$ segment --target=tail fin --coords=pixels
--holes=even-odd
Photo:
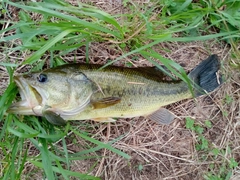
[[[201,96],[202,95],[206,93],[204,92],[210,92],[214,90],[221,85],[222,81],[222,78],[219,74],[218,76],[218,71],[220,68],[220,63],[218,59],[217,55],[212,55],[207,58],[207,59],[203,61],[195,68],[188,74],[189,78],[195,83],[194,88],[195,97]]]

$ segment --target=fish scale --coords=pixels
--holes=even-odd
[[[9,113],[13,113],[27,115],[43,116],[50,122],[56,125],[64,125],[69,120],[84,120],[89,119],[97,121],[106,122],[115,121],[111,118],[129,118],[139,116],[144,116],[159,123],[170,124],[176,116],[161,106],[170,104],[184,99],[201,96],[214,90],[219,87],[222,82],[221,76],[218,73],[220,67],[220,63],[216,55],[211,55],[190,72],[188,76],[191,81],[193,88],[193,95],[184,81],[176,80],[171,80],[160,71],[154,67],[129,68],[123,67],[109,66],[102,69],[100,65],[86,64],[69,64],[50,69],[32,73],[27,75],[17,76],[14,79],[19,89],[22,101],[13,104],[8,110]]]
[[[129,117],[133,117],[143,115],[145,116],[157,110],[161,107],[168,104],[184,99],[192,97],[192,95],[186,83],[181,81],[174,81],[166,83],[156,78],[149,79],[147,75],[143,76],[139,71],[134,71],[130,73],[129,68],[125,71],[120,69],[116,77],[117,68],[110,67],[105,69],[104,71],[97,71],[97,75],[91,71],[79,66],[78,68],[90,79],[95,82],[100,82],[97,84],[101,87],[103,94],[99,93],[94,97],[100,99],[104,97],[118,96],[121,97],[121,102],[113,106],[108,107],[101,109],[93,109],[90,104],[89,107],[78,115],[69,118],[75,120],[80,119],[80,120],[89,118],[93,119],[97,118],[120,117],[126,118]]]

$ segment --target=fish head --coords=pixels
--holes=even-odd
[[[68,70],[60,69],[51,69],[43,71],[32,73],[27,74],[19,76],[15,76],[14,79],[19,89],[19,93],[21,97],[21,101],[14,103],[8,110],[8,112],[13,113],[27,115],[35,115],[42,116],[46,112],[53,112],[60,116],[64,119],[69,116],[72,116],[77,114],[83,110],[85,106],[87,106],[90,101],[90,96],[94,93],[95,89],[94,83],[86,77],[86,75],[80,72],[76,72]]]

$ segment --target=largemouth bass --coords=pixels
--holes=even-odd
[[[184,99],[196,97],[210,92],[216,89],[222,82],[221,78],[218,74],[220,63],[216,55],[211,55],[190,72],[188,76],[193,83],[193,94],[189,89],[188,85],[183,81],[176,80],[166,81],[163,73],[159,70],[153,67],[135,68],[129,68],[110,66],[100,70],[101,65],[81,64],[69,64],[60,66],[56,68],[44,70],[40,72],[36,72],[14,77],[15,82],[19,88],[19,92],[22,100],[13,104],[8,110],[9,113],[28,115],[44,116],[50,122],[56,125],[64,125],[67,120],[84,120],[89,119],[97,121],[106,122],[114,121],[114,118],[130,118],[140,116],[144,116],[159,123],[168,124],[172,122],[176,115],[161,107]]]

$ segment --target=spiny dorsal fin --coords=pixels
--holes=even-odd
[[[146,117],[158,123],[162,124],[167,125],[173,122],[173,121],[176,116],[172,113],[166,109],[164,108],[160,108],[160,109],[149,115]]]

